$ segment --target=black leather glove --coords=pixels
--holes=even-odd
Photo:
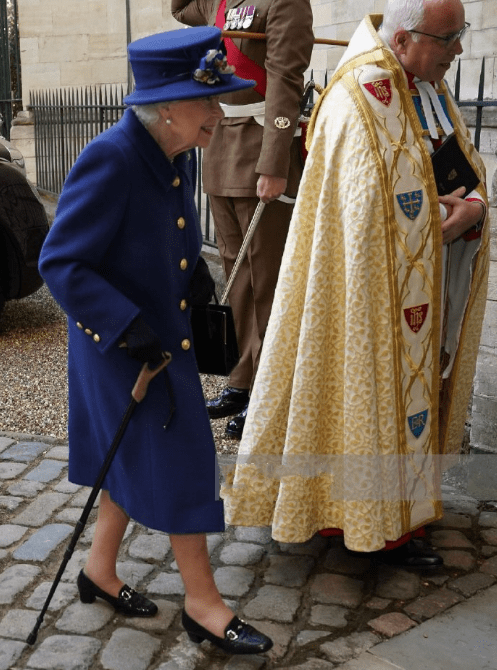
[[[123,334],[129,356],[138,360],[143,363],[147,362],[151,368],[156,367],[163,360],[161,342],[157,333],[140,317],[136,317]]]
[[[215,283],[210,273],[207,263],[203,257],[199,256],[197,263],[190,281],[188,299],[189,304],[192,306],[206,306],[211,300],[215,293]]]

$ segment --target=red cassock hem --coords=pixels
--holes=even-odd
[[[406,543],[413,538],[425,537],[426,535],[425,527],[421,527],[414,531],[409,532],[394,541],[386,541],[385,546],[382,550],[383,551],[393,550]],[[319,535],[324,537],[339,536],[343,536],[343,529],[329,528],[318,531]]]

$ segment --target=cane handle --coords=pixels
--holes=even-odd
[[[172,359],[172,355],[168,352],[162,352],[163,360],[158,366],[153,369],[149,368],[148,363],[144,364],[140,372],[132,391],[132,398],[138,403],[142,401],[145,398],[150,381],[162,371],[165,369]]]

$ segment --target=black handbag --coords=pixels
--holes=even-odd
[[[191,322],[194,346],[199,373],[228,376],[239,360],[239,354],[232,311],[231,307],[226,304],[227,298],[247,250],[265,206],[263,202],[259,201],[240,249],[219,305],[215,295],[216,302],[203,306],[191,306]]]
[[[194,347],[199,373],[228,376],[239,360],[239,354],[231,306],[214,303],[203,306],[191,306],[191,321]]]

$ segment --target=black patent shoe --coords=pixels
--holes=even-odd
[[[272,648],[273,644],[271,639],[247,623],[235,616],[226,627],[224,633],[224,638],[219,637],[210,632],[192,619],[183,608],[182,615],[182,624],[191,641],[198,643],[207,640],[220,649],[229,654],[256,654],[265,652]]]
[[[117,598],[110,595],[102,590],[88,578],[81,569],[78,577],[77,582],[81,602],[86,603],[94,603],[96,596],[106,601],[115,608],[115,610],[128,617],[150,617],[155,616],[158,611],[157,605],[153,602],[127,585],[122,587]]]
[[[233,415],[239,412],[245,407],[248,402],[249,396],[248,390],[244,389],[239,389],[227,386],[217,398],[207,401],[206,405],[208,413],[211,418],[222,418]]]
[[[243,410],[227,423],[225,431],[226,435],[233,438],[240,440],[242,436],[248,410],[248,402]]]
[[[377,562],[395,567],[416,570],[432,570],[443,566],[443,558],[432,549],[421,541],[415,539],[409,541],[397,548],[386,551],[376,552],[374,557]]]

